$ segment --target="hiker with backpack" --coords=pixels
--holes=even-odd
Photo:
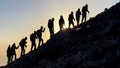
[[[17,58],[16,53],[16,49],[20,48],[19,47],[19,45],[17,48],[15,43],[14,42],[11,48],[11,61],[13,61],[13,59],[16,60]],[[15,59],[13,58],[14,56],[15,58]]]
[[[41,28],[38,30],[37,30],[36,34],[39,41],[38,42],[38,48],[40,45],[40,43],[41,41],[43,46],[44,40],[42,38],[42,34],[45,30],[45,26],[44,29],[42,25]]]
[[[71,12],[71,15],[70,13],[68,19],[69,23],[69,27],[70,29],[70,25],[74,25],[72,26],[75,27],[73,20],[75,21],[74,14],[73,16],[73,12]]]
[[[54,35],[54,18],[50,19],[49,18],[48,25],[48,26],[50,34],[50,38],[52,38]]]
[[[82,18],[81,23],[83,23],[83,19],[85,23],[86,22],[87,12],[90,13],[88,9],[88,4],[86,4],[86,5],[82,7]]]
[[[36,31],[33,31],[35,32],[30,35],[31,47],[31,52],[34,47],[34,51],[36,48],[36,42],[37,36],[36,35]]]
[[[20,56],[26,55],[25,54],[25,47],[27,47],[26,43],[27,45],[27,37],[26,37],[24,38],[19,42],[19,46],[21,47],[21,52]]]

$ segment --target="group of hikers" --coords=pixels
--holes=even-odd
[[[82,7],[82,11],[81,12],[79,7],[78,10],[77,10],[75,15],[76,17],[77,27],[80,23],[79,20],[80,22],[80,17],[82,14],[82,18],[81,23],[86,22],[87,12],[90,13],[88,9],[88,4],[86,4],[86,5]],[[74,26],[75,17],[74,19],[74,13],[72,11],[71,14],[70,13],[68,18],[69,24],[69,29],[72,24],[74,28],[75,24]]]
[[[19,46],[16,47],[16,44],[14,42],[11,47],[9,44],[7,51],[8,63],[12,62],[12,61],[17,59],[16,53],[16,49],[18,49],[20,45],[21,49],[21,56],[24,55],[25,55],[25,47],[27,47],[26,43],[27,44],[26,40],[27,42],[27,37],[24,38],[20,40],[22,41],[19,42]]]
[[[33,31],[35,32],[30,35],[31,47],[31,52],[33,49],[33,47],[35,51],[36,47],[36,40],[38,37],[39,42],[38,40],[38,46],[39,48],[41,43],[40,43],[41,41],[43,46],[43,43],[42,34],[45,30],[45,26],[44,29],[42,25],[39,30],[35,31]]]
[[[20,40],[22,41],[20,41],[18,46],[17,47],[15,43],[12,43],[14,44],[10,46],[10,44],[7,49],[7,53],[8,63],[12,62],[12,61],[17,59],[16,54],[16,48],[17,50],[20,46],[21,47],[21,51],[20,56],[26,55],[25,54],[25,47],[27,47],[26,43],[27,45],[27,37],[24,38]],[[38,42],[38,47],[39,47],[44,44],[44,40],[42,38],[42,34],[45,30],[45,27],[41,26],[39,30],[35,31],[31,34],[30,35],[31,47],[30,51],[32,51],[36,49],[37,49],[36,44],[36,39],[40,40]],[[82,16],[82,18],[81,23],[86,22],[87,11],[89,13],[88,9],[88,5],[86,3],[86,5],[82,7],[82,11],[80,11],[79,7],[78,10],[77,10],[75,15],[76,17],[76,21],[78,26],[80,22],[79,23],[80,19],[81,14]],[[48,21],[48,28],[50,33],[50,37],[51,39],[54,35],[54,18],[50,19]],[[69,23],[69,27],[68,25],[69,29],[72,24],[74,28],[75,24],[74,26],[75,17],[74,19],[74,14],[72,11],[69,15],[68,19]],[[65,22],[63,17],[61,14],[59,21],[60,32],[62,29],[63,31],[63,28],[65,24]]]

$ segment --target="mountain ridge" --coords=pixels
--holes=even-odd
[[[86,22],[82,23],[78,26],[72,29],[66,29],[55,34],[55,36],[49,40],[42,46],[37,49],[37,50],[30,52],[24,56],[9,64],[3,67],[4,68],[90,68],[88,67],[97,68],[119,68],[120,66],[120,45],[120,22],[120,3],[117,3],[117,4],[113,6],[107,10],[90,19]]]

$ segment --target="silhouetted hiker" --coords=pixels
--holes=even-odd
[[[49,18],[48,25],[48,26],[50,34],[50,38],[52,38],[54,35],[54,18],[50,19]]]
[[[40,46],[40,42],[42,41],[42,45],[43,45],[43,41],[44,42],[42,38],[42,34],[45,30],[45,27],[44,29],[42,25],[41,27],[38,31],[37,29],[37,33],[36,33],[39,40],[38,47]]]
[[[54,35],[54,18],[52,18],[51,21],[53,23],[52,26],[52,31],[53,29],[52,33],[53,37]]]
[[[52,36],[52,32],[53,24],[50,18],[48,21],[48,26],[50,34],[50,39]]]
[[[65,23],[63,16],[61,14],[59,21],[60,32],[63,28],[63,26]]]
[[[87,11],[89,14],[88,8],[88,4],[86,4],[86,5],[82,7],[82,18],[81,23],[83,23],[83,19],[85,23],[86,21]]]
[[[71,14],[70,13],[68,18],[69,24],[69,29],[71,24],[72,24],[74,28],[74,24],[73,19],[75,22],[75,19],[72,11]]]
[[[7,63],[9,64],[11,62],[11,58],[12,54],[11,53],[11,49],[10,44],[7,49],[7,56],[8,60]]]
[[[33,48],[33,46],[35,51],[36,47],[36,38],[37,40],[36,32],[34,31],[35,32],[30,35],[31,47],[31,52]]]
[[[76,16],[77,26],[79,25],[80,17],[81,13],[79,8],[76,12]]]
[[[25,47],[27,47],[26,43],[27,44],[26,40],[27,42],[27,37],[23,38],[19,43],[19,44],[21,47],[21,56],[25,55]]]
[[[15,56],[15,61],[17,58],[15,49],[18,49],[20,47],[18,46],[17,48],[15,43],[14,42],[11,48],[11,61],[13,61],[13,57]]]

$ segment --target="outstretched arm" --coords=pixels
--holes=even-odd
[[[44,32],[45,30],[45,26],[44,29],[41,31]]]
[[[20,46],[16,47],[16,49],[20,48],[18,47]]]

